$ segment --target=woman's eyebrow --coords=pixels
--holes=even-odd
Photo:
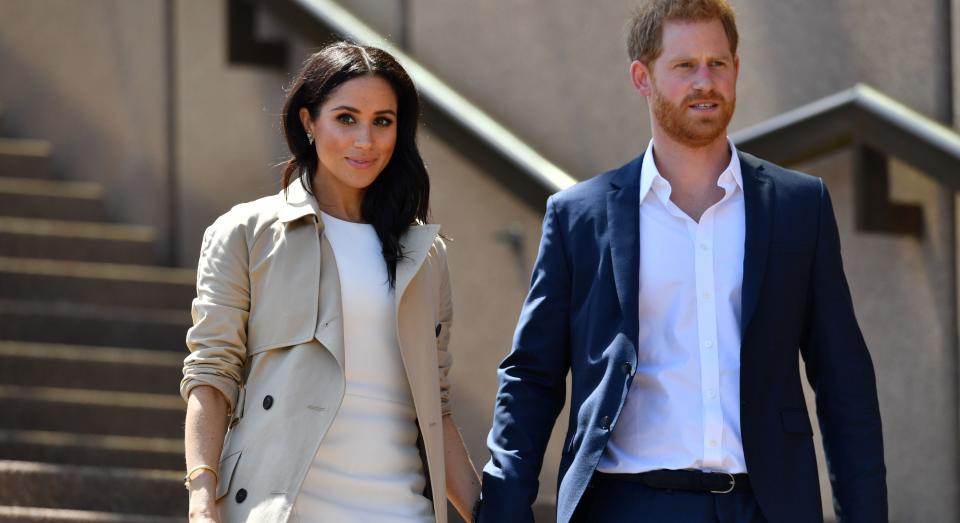
[[[337,111],[342,110],[347,111],[353,113],[360,114],[361,112],[360,110],[350,106],[344,105],[335,107],[330,110],[333,111]],[[391,109],[385,109],[374,112],[374,114],[378,115],[383,114],[390,114],[396,116],[396,112]]]

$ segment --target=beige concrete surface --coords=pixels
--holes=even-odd
[[[9,136],[50,140],[53,147],[53,172],[59,178],[99,182],[104,185],[107,214],[113,220],[156,226],[162,243],[168,238],[166,201],[167,161],[165,42],[162,0],[85,0],[0,0],[0,102],[4,107],[0,133]]]
[[[413,55],[551,159],[581,178],[621,164],[640,150],[650,136],[646,105],[630,86],[624,39],[625,24],[636,0],[505,0],[436,2],[431,0],[410,0],[411,47]],[[943,119],[949,114],[946,7],[940,0],[897,1],[893,0],[777,0],[732,0],[739,14],[742,66],[738,110],[732,126],[735,130],[864,81],[927,115]]]

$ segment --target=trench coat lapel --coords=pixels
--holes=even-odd
[[[408,285],[419,270],[439,232],[440,226],[436,224],[414,225],[402,236],[400,242],[405,256],[397,263],[396,274],[395,299],[398,307]]]

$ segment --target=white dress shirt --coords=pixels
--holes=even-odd
[[[654,145],[651,140],[643,159],[640,182],[639,265],[639,337],[637,370],[623,409],[597,469],[609,473],[634,473],[660,469],[694,469],[738,473],[746,471],[741,440],[740,417],[740,327],[745,229],[745,212],[740,162],[734,145],[730,143],[731,161],[718,178],[718,185],[725,193],[722,199],[704,212],[698,224],[670,200],[671,185],[659,172],[654,161]]]

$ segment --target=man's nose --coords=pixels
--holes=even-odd
[[[714,84],[713,70],[706,64],[702,64],[696,71],[693,80],[693,87],[699,90],[711,90]]]

